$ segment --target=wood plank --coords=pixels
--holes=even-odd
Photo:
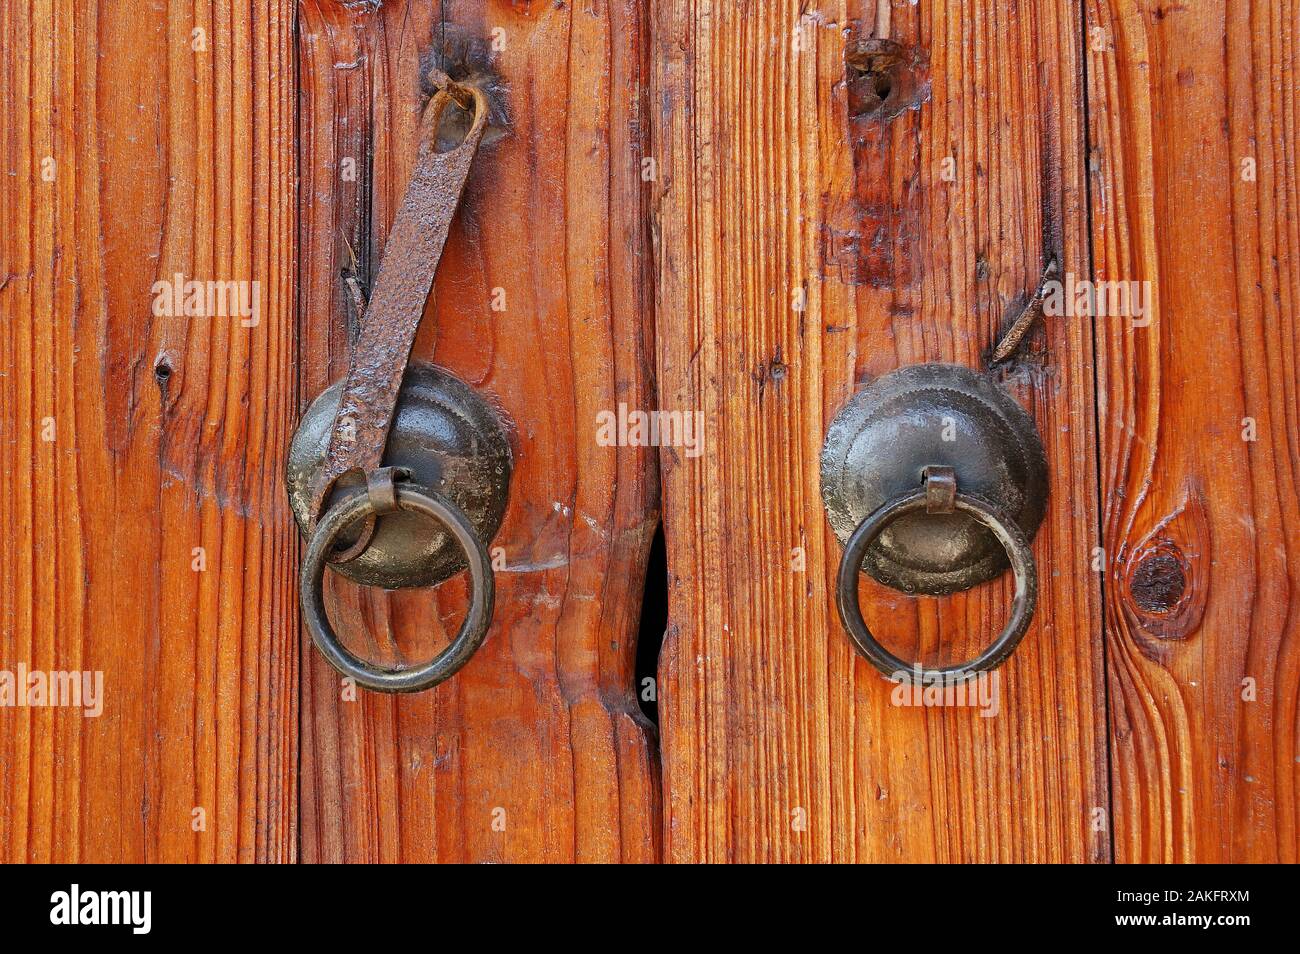
[[[1042,582],[1036,622],[1001,675],[1000,713],[984,719],[974,710],[891,706],[891,686],[852,652],[834,611],[831,582],[840,551],[826,523],[819,490],[818,456],[829,421],[859,383],[902,365],[941,360],[983,368],[1001,331],[1034,290],[1049,259],[1088,275],[1080,9],[1072,1],[926,4],[656,0],[653,91],[661,196],[657,211],[658,375],[662,407],[706,414],[705,454],[693,460],[669,450],[661,458],[670,581],[670,627],[661,662],[666,857],[676,861],[1098,861],[1108,859],[1101,653],[1099,577],[1089,567],[1097,532],[1090,326],[1063,318],[1038,323],[1024,349],[998,374],[1038,421],[1051,463],[1051,501],[1034,548]],[[1011,586],[1002,579],[947,599],[914,600],[874,585],[862,589],[869,622],[897,649],[932,663],[969,654],[1002,626]],[[918,108],[873,117],[866,79],[846,85],[846,52],[871,37],[895,40],[918,72],[893,78],[894,97],[917,93]]]
[[[289,861],[295,856],[297,660],[292,529],[280,477],[293,408],[294,121],[292,0],[193,8],[96,0],[17,0],[0,10],[0,99],[5,117],[0,201],[0,522],[0,668],[103,672],[103,709],[96,719],[75,708],[0,708],[0,850],[7,861]],[[230,317],[160,315],[155,281],[236,281],[257,309]]]
[[[464,670],[432,692],[398,698],[360,692],[357,701],[344,700],[339,678],[310,647],[304,714],[302,852],[308,861],[654,861],[659,854],[658,771],[652,728],[640,713],[631,688],[645,559],[658,521],[654,451],[596,444],[597,412],[650,406],[651,305],[647,183],[643,182],[646,24],[635,0],[588,6],[514,0],[386,3],[379,10],[327,0],[303,0],[300,36],[302,187],[302,406],[346,369],[348,314],[338,275],[355,250],[362,275],[372,274],[415,156],[421,56],[432,50],[466,50],[468,64],[488,62],[503,82],[507,117],[478,154],[414,353],[451,369],[503,408],[513,427],[515,473],[505,522],[492,546],[504,548],[506,569],[497,573],[497,613],[486,644]],[[370,653],[428,657],[458,625],[466,601],[462,579],[428,592],[375,593],[333,583],[335,619],[342,630],[365,633]],[[340,181],[344,158],[359,158],[359,185]],[[497,288],[504,289],[506,311],[490,308]]]
[[[1109,558],[1106,592],[1116,859],[1137,862],[1295,862],[1300,851],[1300,619],[1294,594],[1300,591],[1300,505],[1294,488],[1300,467],[1296,304],[1300,291],[1300,199],[1297,195],[1297,6],[1293,3],[1180,3],[1088,0],[1087,15],[1094,255],[1099,280],[1149,282],[1151,309],[1140,326],[1121,319],[1097,320],[1104,540]]]

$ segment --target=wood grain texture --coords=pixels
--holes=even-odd
[[[902,365],[941,360],[982,368],[1000,332],[1032,293],[1049,258],[1088,275],[1080,9],[1073,2],[896,4],[658,0],[654,5],[654,108],[662,193],[657,210],[658,373],[662,406],[706,413],[705,454],[695,460],[667,450],[661,459],[670,580],[670,627],[661,663],[666,857],[674,861],[1101,860],[1108,859],[1099,578],[1089,567],[1097,533],[1090,326],[1067,318],[1040,322],[1015,361],[997,373],[1037,420],[1051,462],[1051,500],[1034,548],[1042,582],[1036,621],[1002,675],[999,715],[983,719],[976,710],[891,706],[891,686],[853,653],[834,610],[831,585],[840,550],[824,519],[817,460],[829,420],[861,382]],[[1012,593],[1002,578],[951,599],[917,601],[874,585],[862,587],[868,621],[893,649],[931,663],[969,656],[1003,624]],[[892,37],[908,70],[892,79],[892,94],[916,97],[890,118],[873,110],[861,78],[846,84],[846,52],[870,37]]]
[[[391,1],[379,9],[324,0],[302,0],[300,37],[302,180],[302,406],[346,369],[349,317],[339,274],[356,254],[359,274],[372,276],[415,155],[421,56],[468,37],[477,57],[495,35],[501,48],[486,50],[503,83],[507,116],[478,152],[413,355],[451,369],[501,408],[512,429],[515,471],[505,523],[491,546],[503,548],[507,568],[497,573],[496,615],[486,643],[465,669],[434,691],[409,697],[343,696],[339,678],[309,645],[303,721],[302,858],[311,861],[654,861],[659,856],[658,772],[653,730],[638,710],[632,687],[636,636],[647,551],[657,524],[656,460],[652,449],[600,447],[595,440],[598,411],[650,407],[652,319],[647,186],[640,178],[645,153],[646,26],[637,3],[466,2]],[[341,631],[362,634],[357,647],[378,658],[422,658],[438,650],[459,623],[466,599],[459,577],[431,591],[380,593],[335,584],[332,612]],[[342,180],[343,159],[357,158],[362,179]],[[491,310],[495,289],[504,289],[505,311]]]
[[[1141,327],[1121,319],[1097,320],[1103,533],[1109,560],[1106,589],[1116,860],[1147,862],[1295,862],[1300,852],[1300,616],[1300,506],[1295,489],[1300,462],[1296,301],[1300,293],[1300,197],[1297,193],[1298,9],[1294,3],[1216,2],[1178,5],[1090,0],[1087,5],[1093,233],[1096,274],[1103,280],[1149,282],[1152,306]]]
[[[279,478],[293,407],[294,130],[292,4],[286,0],[192,6],[88,0],[19,0],[0,9],[0,94],[4,175],[0,180],[0,534],[0,669],[102,670],[104,702],[98,719],[69,708],[0,708],[0,854],[7,861],[289,861],[295,856],[297,662],[293,533]],[[260,308],[241,317],[159,315],[154,283],[181,273],[185,280],[255,283]]]

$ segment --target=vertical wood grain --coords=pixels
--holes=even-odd
[[[639,712],[632,688],[636,635],[647,553],[658,520],[654,451],[596,444],[598,411],[651,406],[652,305],[648,225],[649,187],[640,176],[649,136],[645,119],[646,25],[636,2],[577,3],[398,0],[376,9],[322,0],[302,0],[300,40],[304,369],[301,406],[346,370],[348,313],[338,275],[356,253],[360,272],[373,275],[414,158],[421,96],[420,58],[449,38],[467,38],[501,78],[507,114],[478,152],[413,355],[449,368],[502,408],[512,430],[515,470],[505,522],[491,546],[503,548],[506,568],[497,572],[496,614],[485,645],[463,671],[431,692],[405,697],[344,694],[338,676],[307,646],[303,739],[303,858],[312,861],[654,861],[659,856],[658,773],[653,730]],[[428,657],[459,624],[465,601],[464,580],[454,579],[432,591],[383,594],[333,584],[335,620],[373,655]],[[361,184],[340,179],[345,158],[359,159]],[[504,289],[505,311],[492,311],[494,289]]]
[[[1297,194],[1297,6],[1292,3],[1226,2],[1183,4],[1087,2],[1092,230],[1098,279],[1149,283],[1152,306],[1140,327],[1118,318],[1097,320],[1103,533],[1109,563],[1106,592],[1116,859],[1141,862],[1296,862],[1300,849],[1300,719],[1300,625],[1295,594],[1300,586],[1300,506],[1295,489],[1300,463],[1296,301],[1300,291],[1300,198]]]
[[[295,856],[297,668],[293,533],[281,487],[282,453],[293,417],[296,353],[293,328],[294,192],[293,7],[287,0],[265,0],[236,7],[86,0],[19,0],[0,9],[0,93],[4,174],[0,182],[0,611],[0,669],[102,670],[105,699],[98,719],[67,708],[0,708],[0,852],[7,861],[289,861]],[[178,273],[186,280],[255,282],[261,307],[247,318],[157,314],[153,284]]]
[[[903,365],[939,360],[983,368],[1001,330],[1035,289],[1048,259],[1087,276],[1081,12],[1074,2],[836,3],[657,0],[654,6],[654,103],[661,193],[657,209],[658,375],[662,406],[706,413],[705,454],[694,460],[668,449],[661,458],[670,580],[670,627],[661,662],[666,857],[678,861],[1083,861],[1108,859],[1099,578],[1090,567],[1097,536],[1091,330],[1086,320],[1041,320],[1016,359],[995,371],[1038,421],[1051,465],[1049,513],[1034,545],[1042,585],[1035,623],[1002,674],[1000,712],[893,707],[889,684],[853,653],[834,610],[831,588],[840,550],[824,519],[817,462],[828,422],[861,382]],[[862,586],[868,621],[895,650],[932,663],[971,656],[1004,622],[1012,588],[1005,578],[944,600],[912,599],[872,584]],[[845,48],[870,37],[892,37],[912,66],[911,101],[893,117],[863,115],[870,96],[846,83]]]

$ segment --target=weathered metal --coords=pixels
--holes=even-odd
[[[890,502],[917,493],[926,467],[950,467],[963,494],[980,499],[1015,523],[1027,539],[1032,539],[1042,519],[1047,500],[1047,463],[1033,421],[1010,395],[984,374],[956,365],[930,364],[906,367],[875,380],[854,395],[829,427],[821,459],[821,488],[828,519],[843,544],[869,515]],[[906,592],[939,595],[966,589],[999,575],[1008,567],[1008,559],[996,536],[980,519],[957,508],[957,513],[909,512],[887,526],[864,554],[863,569],[880,582]]]
[[[388,692],[414,692],[428,689],[449,678],[465,665],[485,639],[494,608],[495,585],[488,555],[481,538],[459,509],[433,490],[405,481],[396,481],[393,468],[380,468],[370,474],[367,488],[354,491],[328,509],[313,533],[304,558],[300,580],[300,598],[304,621],[316,647],[335,668],[367,689]],[[431,660],[409,668],[383,668],[364,660],[342,644],[328,618],[323,598],[323,577],[328,555],[342,531],[372,516],[388,512],[390,506],[415,515],[427,525],[439,524],[445,527],[465,555],[470,573],[470,605],[457,633],[447,647]]]
[[[1029,545],[1044,515],[1047,493],[1047,464],[1033,421],[1011,397],[987,376],[957,365],[930,364],[907,367],[877,379],[857,393],[833,421],[826,438],[821,461],[822,493],[828,517],[844,548],[836,578],[835,598],[841,621],[860,654],[890,679],[910,678],[920,668],[885,650],[866,624],[858,598],[860,569],[883,583],[909,593],[946,594],[976,585],[1012,567],[1017,585],[1009,619],[997,637],[974,660],[925,670],[926,676],[959,679],[998,667],[1013,653],[1032,620],[1037,598],[1037,569]]]
[[[464,513],[482,540],[491,540],[500,527],[512,472],[512,453],[497,412],[470,387],[446,370],[420,362],[411,363],[399,393],[399,400],[386,443],[384,464],[405,469],[412,482],[437,491]],[[451,537],[414,513],[393,512],[379,518],[372,536],[364,541],[358,551],[339,562],[331,557],[332,568],[356,583],[392,589],[436,585],[466,568],[464,554]],[[287,484],[292,512],[304,536],[310,535],[311,490],[327,462],[326,449],[335,419],[343,383],[337,382],[321,394],[305,412],[288,451]],[[326,501],[326,510],[363,485],[364,479],[353,471],[338,480]],[[340,531],[340,554],[358,550],[361,526]]]
[[[445,152],[437,149],[437,132],[445,111],[456,104],[455,96],[444,87],[435,94],[422,118],[420,146],[412,178],[387,240],[385,255],[356,340],[336,411],[324,467],[315,473],[310,491],[312,528],[319,517],[329,491],[339,477],[353,470],[363,474],[380,466],[399,391],[419,323],[471,165],[486,128],[489,109],[485,93],[474,87],[466,87],[475,99],[474,119],[463,143]]]
[[[462,667],[485,638],[494,603],[494,581],[484,542],[494,536],[504,515],[512,466],[509,444],[496,411],[451,372],[427,364],[408,365],[412,346],[469,171],[487,125],[490,104],[480,88],[455,83],[437,70],[430,77],[438,88],[423,115],[419,151],[410,184],[390,232],[375,287],[368,302],[355,283],[351,289],[358,308],[365,307],[346,378],[317,396],[291,441],[286,477],[290,502],[301,532],[309,541],[299,580],[303,617],[315,644],[336,669],[372,690],[410,693],[434,686]],[[434,585],[468,567],[471,581],[469,610],[455,639],[431,661],[409,668],[384,669],[359,658],[341,643],[328,620],[322,595],[325,563],[356,582],[390,589]],[[445,149],[439,145],[440,126],[451,107],[473,111],[463,140]]]
[[[1007,360],[1015,353],[1039,316],[1043,314],[1045,298],[1049,283],[1055,280],[1058,272],[1058,264],[1053,260],[1047,264],[1037,290],[1007,329],[993,351],[991,358],[991,363],[996,364]]]
[[[848,540],[837,571],[835,597],[840,617],[858,652],[885,676],[896,681],[914,679],[920,673],[927,679],[961,680],[997,668],[1013,653],[1027,630],[1035,610],[1038,590],[1036,567],[1028,541],[1015,523],[983,500],[955,492],[952,501],[954,511],[977,521],[990,531],[1008,556],[1015,575],[1016,587],[1009,618],[999,634],[976,658],[962,663],[923,668],[894,655],[880,643],[865,622],[858,597],[859,567],[872,544],[897,521],[927,513],[932,497],[945,497],[948,489],[931,487],[939,478],[931,476],[922,489],[885,503],[859,524]]]

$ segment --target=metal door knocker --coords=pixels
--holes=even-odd
[[[290,444],[286,480],[297,525],[308,543],[300,574],[300,603],[313,642],[334,667],[369,689],[410,693],[430,688],[459,671],[483,642],[493,614],[495,587],[485,542],[494,538],[504,514],[512,468],[511,449],[497,412],[467,385],[443,368],[407,362],[455,212],[487,124],[489,104],[483,91],[434,73],[435,92],[422,117],[420,146],[412,178],[391,230],[374,290],[363,316],[346,378],[321,393],[307,410]],[[437,585],[468,567],[471,585],[470,607],[453,641],[432,660],[411,668],[382,668],[360,657],[342,644],[327,615],[322,592],[325,564],[357,583],[391,589]],[[439,129],[447,109],[462,109],[471,117],[463,140],[450,149],[439,149]]]
[[[997,668],[1013,653],[1033,617],[1037,595],[1036,567],[1029,545],[1043,517],[1047,495],[1047,461],[1032,419],[1009,394],[986,376],[959,365],[929,364],[904,368],[879,378],[857,393],[835,418],[827,434],[821,458],[821,488],[828,519],[844,548],[836,579],[836,604],[843,624],[860,654],[891,679],[914,671],[914,665],[889,652],[868,629],[858,598],[858,572],[863,570],[882,583],[908,593],[941,595],[963,590],[996,577],[1010,567],[1015,575],[1015,593],[1008,621],[993,642],[974,660],[929,671],[952,680]]]

